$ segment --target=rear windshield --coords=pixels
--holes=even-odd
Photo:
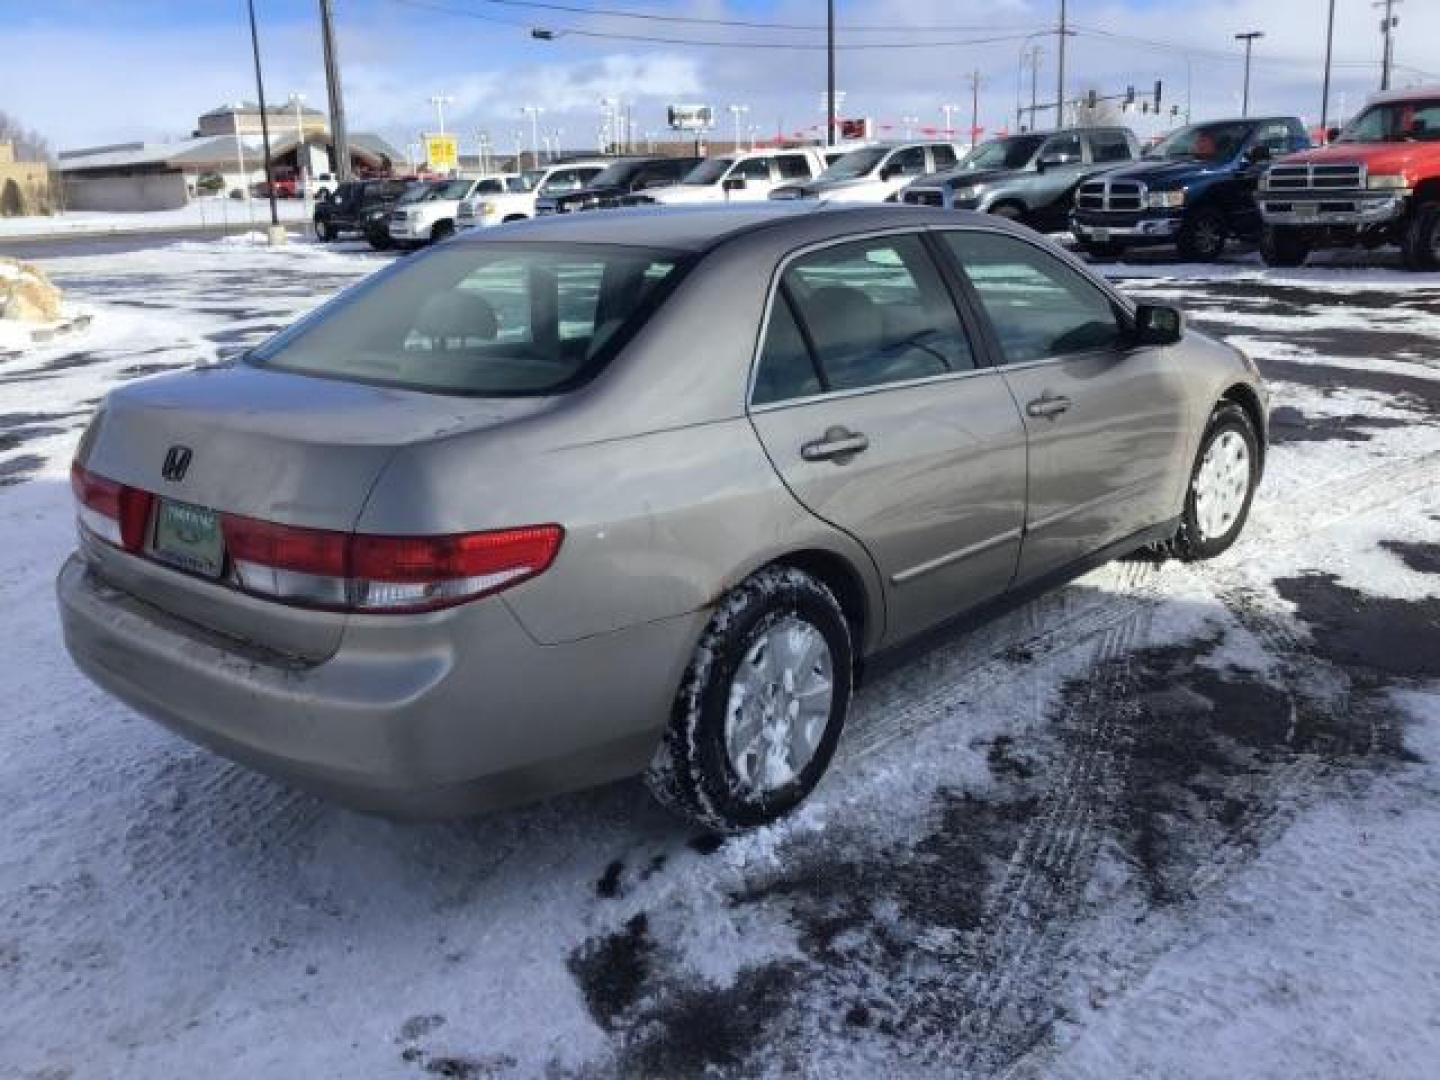
[[[682,260],[675,254],[635,248],[594,245],[534,245],[466,243],[443,246],[401,262],[333,301],[247,355],[248,363],[296,373],[443,393],[502,397],[552,394],[576,385],[598,370],[644,320],[680,275]]]

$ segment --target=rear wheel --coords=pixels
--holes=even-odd
[[[1407,269],[1419,271],[1431,271],[1440,269],[1440,204],[1430,203],[1420,207],[1414,212],[1402,238],[1402,251]]]
[[[1188,561],[1212,558],[1227,550],[1237,539],[1246,521],[1260,473],[1260,452],[1258,435],[1245,410],[1235,402],[1223,401],[1213,412],[1193,468],[1179,530],[1171,545],[1175,555]]]
[[[1268,266],[1280,268],[1291,268],[1303,266],[1311,252],[1311,246],[1304,233],[1296,229],[1279,226],[1266,226],[1262,235],[1261,246],[1261,254],[1264,261]]]
[[[669,727],[645,778],[656,797],[673,811],[710,830],[728,832],[764,825],[790,812],[813,790],[832,758],[850,705],[852,648],[849,626],[836,598],[822,582],[796,568],[777,566],[761,570],[734,589],[715,609],[689,664],[674,705]]]
[[[1185,216],[1177,240],[1177,246],[1182,257],[1188,261],[1205,262],[1215,261],[1223,253],[1226,243],[1227,230],[1224,217],[1218,210],[1208,207],[1202,207]]]

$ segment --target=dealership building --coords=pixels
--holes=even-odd
[[[252,103],[222,106],[201,115],[191,138],[161,143],[134,142],[60,151],[58,165],[70,209],[129,211],[176,209],[213,188],[223,195],[242,190],[265,178],[260,109]],[[266,109],[273,163],[277,176],[292,176],[303,171],[316,178],[333,173],[334,151],[325,114],[314,109],[275,104]],[[402,156],[379,136],[359,131],[348,136],[352,172],[361,175],[389,173]]]

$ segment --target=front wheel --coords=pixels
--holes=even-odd
[[[796,568],[777,566],[758,571],[728,594],[716,608],[694,652],[673,707],[670,725],[645,777],[648,787],[662,803],[705,829],[728,833],[773,822],[794,809],[814,789],[833,756],[850,704],[853,655],[849,625],[834,595],[823,583]]]
[[[1414,213],[1402,239],[1402,250],[1407,270],[1430,271],[1440,269],[1440,204],[1431,203],[1419,207]]]
[[[1227,550],[1237,539],[1247,519],[1260,473],[1259,435],[1245,410],[1234,402],[1224,401],[1213,411],[1199,450],[1188,487],[1180,527],[1172,545],[1175,554],[1182,559],[1192,561],[1212,558]]]
[[[1261,255],[1267,266],[1279,268],[1291,268],[1303,266],[1311,252],[1311,247],[1303,232],[1281,226],[1267,226],[1262,234],[1261,247]]]
[[[314,223],[314,231],[316,238],[322,242],[332,242],[337,238],[338,232],[333,224],[328,221],[322,220],[316,220]]]
[[[1187,261],[1210,262],[1217,260],[1224,251],[1227,235],[1226,223],[1222,214],[1214,208],[1203,207],[1186,215],[1177,238],[1177,246],[1182,257]]]
[[[438,243],[450,237],[455,231],[455,226],[453,221],[447,219],[436,222],[432,228],[431,233],[431,243]]]

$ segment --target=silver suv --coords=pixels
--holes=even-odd
[[[768,822],[796,806],[821,779],[846,720],[857,663],[966,613],[989,612],[1122,553],[1161,543],[1185,559],[1212,556],[1236,541],[1262,470],[1267,395],[1253,367],[1234,349],[1184,329],[1176,309],[1135,304],[1036,234],[991,218],[893,207],[815,210],[799,205],[560,215],[459,237],[385,269],[230,365],[131,383],[111,391],[82,439],[72,471],[81,542],[57,581],[65,641],[82,670],[133,707],[218,752],[372,811],[450,815],[643,772],[659,798],[702,825],[723,831]]]

